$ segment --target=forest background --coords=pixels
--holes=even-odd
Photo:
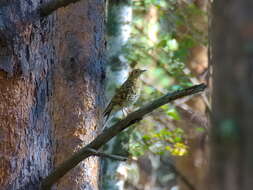
[[[128,72],[135,68],[147,69],[141,78],[143,85],[141,96],[135,106],[139,106],[168,92],[177,90],[197,84],[210,82],[210,71],[208,65],[208,11],[210,7],[210,2],[206,1],[157,0],[131,1],[114,1],[109,1],[107,23],[108,46],[109,66],[107,70],[108,75],[107,90],[109,99],[126,78]],[[112,141],[107,149],[115,154],[131,155],[132,161],[126,164],[105,159],[103,162],[106,166],[104,182],[105,189],[116,189],[115,184],[120,189],[170,189],[179,185],[179,189],[201,189],[205,187],[208,164],[208,159],[207,137],[209,125],[207,114],[210,110],[210,89],[200,95],[190,96],[159,108],[135,126],[122,134]],[[111,176],[113,170],[119,173],[116,178]],[[111,121],[116,123],[119,114]]]
[[[26,0],[14,1],[2,0],[0,6],[0,188],[4,190],[34,190],[105,189],[207,189],[252,190],[252,154],[252,82],[252,1],[213,1],[211,6],[209,1],[163,0],[124,1],[84,0]],[[140,100],[131,108],[132,112],[124,119],[121,112],[116,113],[107,124],[104,131],[102,113],[117,88],[122,84],[131,70],[137,67],[148,70],[141,78],[143,85]],[[212,128],[208,122],[211,115]]]

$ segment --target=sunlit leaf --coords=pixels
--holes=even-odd
[[[176,51],[178,48],[178,41],[177,43],[176,39],[172,39],[172,40],[167,41],[166,47],[167,46],[169,50],[174,51]]]
[[[204,132],[205,130],[205,128],[199,127],[195,129],[197,132]]]
[[[171,108],[173,109],[170,109],[166,112],[168,116],[172,117],[174,120],[180,120],[180,116],[176,109],[175,108]]]

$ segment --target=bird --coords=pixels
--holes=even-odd
[[[122,86],[116,90],[115,94],[106,108],[103,114],[107,121],[112,111],[117,112],[115,111],[123,110],[123,108],[125,108],[131,105],[136,102],[139,97],[141,89],[141,82],[139,78],[142,73],[146,71],[147,70],[135,69],[130,72],[128,79],[124,82]]]

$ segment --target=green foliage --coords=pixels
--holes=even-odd
[[[183,3],[177,0],[143,0],[139,1],[132,1],[132,6],[134,11],[134,15],[132,25],[132,34],[129,42],[125,45],[123,53],[129,64],[133,67],[147,68],[148,72],[144,73],[144,86],[140,102],[145,102],[155,98],[167,92],[181,89],[192,85],[190,80],[191,74],[186,74],[185,70],[186,66],[185,63],[189,55],[190,49],[197,45],[203,44],[204,46],[207,42],[207,37],[199,26],[192,23],[191,19],[198,16],[207,17],[206,13],[198,9],[194,4],[188,3]],[[156,154],[163,154],[169,151],[172,155],[181,156],[187,154],[187,146],[184,140],[184,134],[182,130],[177,128],[169,131],[166,127],[149,127],[144,130],[139,128],[133,131],[129,147],[130,151],[133,156],[142,156],[146,151]],[[179,114],[173,106],[169,105],[161,106],[160,112],[163,112],[163,116],[168,118],[172,121],[176,121],[181,119]],[[151,22],[148,18],[151,10],[156,10],[156,22]]]
[[[145,0],[143,1],[133,1],[134,12],[135,14],[132,26],[132,36],[128,44],[124,48],[124,54],[130,63],[132,65],[142,67],[146,67],[150,68],[148,73],[150,80],[161,88],[169,90],[172,85],[178,85],[184,87],[192,85],[189,79],[190,75],[184,73],[185,65],[184,63],[189,55],[189,49],[200,43],[206,39],[200,32],[200,30],[189,22],[189,18],[193,15],[205,14],[191,4],[182,7],[178,6],[177,1],[153,0]],[[152,24],[145,20],[145,16],[151,7],[156,7],[158,16],[157,22]],[[157,37],[157,41],[151,41],[149,34],[153,30],[158,32],[153,32]],[[161,30],[167,23],[173,23],[167,31]],[[186,32],[182,32],[180,28],[182,26],[186,27]]]
[[[160,108],[172,119],[175,120],[180,120],[180,116],[176,109],[175,108],[170,106],[167,104],[168,105],[164,105]]]
[[[141,156],[147,151],[151,152],[155,154],[163,154],[167,152],[168,154],[168,152],[175,156],[182,156],[186,154],[187,152],[187,147],[184,142],[184,133],[182,129],[178,128],[174,129],[175,130],[162,129],[158,131],[156,130],[151,130],[143,136],[138,130],[133,132],[130,141],[130,145],[129,149],[131,154],[136,157]]]
[[[201,133],[204,132],[205,132],[205,128],[199,127],[195,129],[197,130],[196,131]]]

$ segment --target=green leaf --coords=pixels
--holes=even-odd
[[[205,130],[205,128],[199,127],[195,129],[197,132],[204,132]]]
[[[170,50],[172,51],[176,51],[177,50],[179,46],[177,40],[176,39],[172,39],[172,40],[167,41],[166,47]]]
[[[177,136],[177,137],[174,138],[174,141],[177,142],[182,142],[182,138]]]
[[[169,109],[167,112],[167,115],[171,117],[175,120],[180,120],[180,116],[176,109],[175,108],[171,108],[173,109]]]

